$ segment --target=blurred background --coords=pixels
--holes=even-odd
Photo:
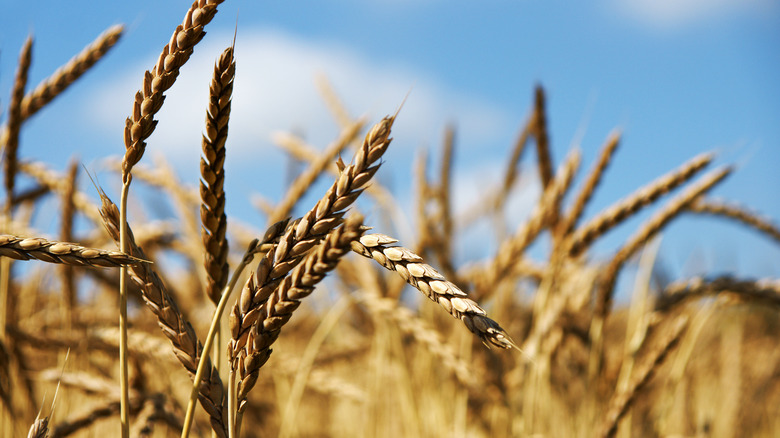
[[[582,176],[612,129],[623,131],[621,146],[586,214],[586,218],[699,153],[717,150],[717,164],[736,164],[739,170],[713,192],[715,196],[738,201],[775,219],[780,218],[780,80],[780,2],[772,0],[599,0],[594,2],[530,1],[340,1],[324,2],[226,1],[207,30],[207,35],[169,93],[144,161],[160,153],[173,163],[184,184],[196,186],[208,86],[215,58],[236,38],[237,71],[226,163],[227,213],[262,228],[266,219],[248,202],[257,195],[278,202],[289,177],[288,159],[271,141],[274,132],[292,131],[322,149],[340,132],[316,85],[325,76],[353,116],[367,115],[370,125],[406,101],[394,129],[394,141],[377,178],[391,188],[406,211],[413,212],[413,163],[426,148],[435,167],[446,124],[456,128],[454,183],[455,210],[464,212],[480,194],[479,185],[498,185],[515,137],[530,113],[535,84],[546,88],[553,158],[558,164],[572,146],[583,149]],[[20,158],[42,160],[62,171],[73,155],[118,199],[118,176],[104,171],[103,158],[123,154],[123,126],[146,69],[150,69],[190,2],[140,0],[132,2],[4,2],[0,21],[0,98],[6,106],[20,49],[27,34],[35,37],[29,87],[38,83],[113,24],[124,24],[127,31],[116,47],[88,74],[25,125],[21,140]],[[746,277],[780,277],[780,248],[753,230],[718,219],[696,216],[677,221],[665,232],[659,260],[672,277],[728,273]],[[538,191],[533,160],[527,159],[521,195],[506,214],[511,231],[526,217]],[[462,240],[459,257],[469,248],[469,259],[492,256],[497,245],[479,237],[491,231],[485,222]],[[599,242],[593,253],[608,255],[648,214],[628,221]],[[414,238],[413,222],[391,230],[407,241]]]

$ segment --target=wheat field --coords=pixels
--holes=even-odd
[[[584,165],[575,147],[559,163],[552,158],[544,87],[538,85],[515,144],[508,145],[501,185],[480,187],[480,196],[463,216],[453,212],[455,131],[448,127],[433,170],[424,154],[415,159],[415,208],[406,212],[379,179],[396,120],[404,115],[402,102],[377,121],[350,116],[333,90],[323,84],[323,96],[341,131],[329,146],[311,145],[293,133],[277,137],[278,146],[301,165],[278,202],[257,204],[266,222],[246,224],[225,214],[225,156],[230,153],[229,129],[236,64],[242,61],[232,45],[216,55],[205,111],[199,181],[181,181],[167,163],[151,163],[144,156],[167,92],[200,41],[222,0],[195,0],[154,64],[140,79],[140,90],[121,104],[132,107],[123,132],[125,148],[107,152],[115,181],[120,190],[112,194],[75,159],[69,164],[26,160],[34,144],[20,144],[20,132],[28,120],[99,62],[123,36],[123,26],[112,26],[39,85],[26,83],[34,52],[31,38],[22,48],[0,134],[4,191],[0,243],[0,436],[57,437],[71,436],[490,437],[776,436],[780,428],[779,279],[749,279],[724,275],[666,280],[656,275],[659,241],[665,227],[682,216],[715,216],[780,243],[780,231],[773,221],[734,200],[716,199],[707,193],[727,180],[735,167],[711,168],[716,154],[707,151],[682,163],[668,163],[671,170],[589,217],[584,215],[622,141],[619,130],[607,134],[595,163]],[[500,221],[512,199],[518,197],[521,163],[533,168],[542,192],[527,216],[515,218],[516,230],[502,237],[490,258],[456,254],[457,243],[480,221]],[[653,212],[611,255],[595,257],[592,246],[618,226],[646,211]],[[401,215],[416,225],[416,240],[403,242],[380,218]],[[33,217],[56,204],[57,230],[35,229]],[[172,206],[174,220],[145,221],[161,198]],[[549,249],[542,257],[529,249],[540,242]]]

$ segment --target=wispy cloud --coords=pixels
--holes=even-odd
[[[667,29],[717,20],[744,14],[757,15],[776,7],[779,2],[772,0],[609,0],[610,5],[620,14],[649,27]]]

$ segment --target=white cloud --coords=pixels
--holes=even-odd
[[[739,14],[759,14],[776,6],[777,2],[773,0],[609,0],[616,9],[621,14],[648,26],[656,28],[677,28],[688,25],[722,19]]]
[[[394,150],[430,145],[438,139],[446,121],[457,120],[460,145],[483,145],[497,139],[501,129],[515,124],[510,115],[482,100],[439,86],[434,78],[409,66],[400,66],[380,56],[364,56],[338,44],[300,39],[282,33],[241,31],[236,48],[237,68],[230,125],[228,163],[259,162],[268,155],[267,146],[272,133],[281,130],[300,130],[309,142],[321,148],[337,136],[338,128],[316,89],[315,76],[324,73],[354,116],[366,114],[371,122],[393,112],[411,90],[394,130]],[[233,36],[214,32],[198,47],[171,90],[158,117],[159,124],[149,143],[149,151],[165,153],[178,167],[197,168],[207,97],[207,86],[213,70],[214,61]],[[93,119],[110,128],[114,139],[117,120],[122,120],[129,114],[131,97],[141,84],[142,71],[155,63],[151,55],[144,63],[128,69],[126,74],[98,87],[92,98]],[[284,167],[277,162],[273,168]]]

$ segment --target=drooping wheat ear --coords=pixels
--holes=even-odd
[[[80,412],[72,415],[64,420],[58,421],[51,431],[50,438],[57,438],[66,437],[88,427],[102,419],[111,417],[119,413],[120,409],[120,404],[119,399],[114,398],[97,402],[92,405],[85,408]],[[130,411],[137,411],[141,406],[143,399],[137,394],[130,398]]]
[[[572,231],[579,221],[584,210],[600,182],[603,174],[609,164],[614,153],[619,143],[621,135],[620,132],[613,132],[608,138],[606,143],[602,148],[598,158],[594,166],[589,173],[562,225],[563,229],[562,234],[567,235]]]
[[[147,139],[155,129],[157,122],[154,117],[164,103],[164,94],[173,84],[179,74],[179,70],[192,54],[195,46],[205,35],[204,27],[209,23],[217,12],[217,6],[225,0],[195,0],[186,13],[183,22],[174,31],[169,42],[163,49],[156,64],[151,71],[145,71],[142,89],[136,93],[132,114],[126,120],[124,139],[126,150],[123,160],[122,167],[123,182],[128,182],[132,168],[142,157],[144,153]]]
[[[700,198],[687,206],[688,210],[695,213],[715,215],[733,219],[764,233],[780,243],[780,229],[770,218],[764,217],[760,214],[736,203],[732,203],[722,200]]]
[[[731,173],[732,168],[723,168],[710,173],[668,202],[666,206],[655,214],[638,229],[616,253],[603,272],[598,286],[595,307],[595,316],[604,317],[608,311],[614,292],[614,288],[617,275],[622,267],[629,258],[689,205],[724,179]]]
[[[599,436],[606,437],[612,437],[616,434],[620,419],[626,414],[634,401],[647,384],[668,355],[678,343],[687,326],[687,316],[682,316],[674,320],[655,349],[647,354],[647,360],[631,381],[625,391],[620,392],[613,395],[608,412],[601,426]]]
[[[27,438],[47,438],[49,430],[48,427],[49,419],[47,416],[42,418],[36,418],[36,419],[31,426],[28,432]]]
[[[176,357],[193,379],[197,366],[203,352],[203,348],[191,324],[184,318],[175,301],[160,278],[148,262],[131,268],[129,273],[131,280],[140,287],[145,304],[157,318],[160,327],[173,346]],[[226,437],[227,433],[223,386],[217,370],[209,361],[208,372],[204,375],[200,388],[199,401],[209,415],[213,430],[221,437]],[[103,192],[99,191],[102,203],[100,211],[107,231],[118,245],[120,239],[120,215],[117,207]],[[132,232],[128,226],[128,251],[136,257],[144,259],[145,255],[142,249],[136,245]]]
[[[545,95],[544,90],[539,84],[535,90],[535,100],[534,119],[532,132],[536,140],[536,145],[539,174],[543,189],[547,187],[553,179],[553,162],[550,149],[545,106]]]
[[[632,194],[609,207],[585,224],[574,231],[569,254],[576,256],[586,249],[591,243],[624,220],[637,212],[642,208],[652,203],[662,196],[689,180],[712,161],[714,154],[706,153],[695,157],[676,169],[637,190]]]
[[[206,294],[214,304],[218,303],[223,289],[227,283],[229,272],[227,258],[229,246],[226,236],[227,220],[224,210],[225,206],[224,175],[225,145],[227,139],[233,84],[235,73],[235,61],[233,55],[233,46],[225,49],[216,63],[210,86],[210,94],[206,120],[206,129],[202,141],[201,173],[200,190],[202,202],[200,208],[202,224],[201,236],[205,248],[204,263],[207,276]]]
[[[129,256],[120,252],[85,247],[71,243],[52,241],[39,237],[26,237],[4,234],[0,236],[0,255],[18,260],[27,260],[34,259],[52,263],[80,266],[116,267],[129,265],[142,264],[143,259]]]
[[[356,215],[347,219],[343,226],[331,231],[317,249],[312,253],[287,276],[279,284],[267,301],[260,305],[257,311],[258,319],[248,334],[245,348],[238,357],[238,376],[240,380],[237,389],[238,411],[243,411],[246,406],[246,398],[258,378],[259,370],[269,358],[272,351],[271,347],[278,337],[282,327],[286,324],[301,301],[312,293],[315,287],[329,272],[333,270],[344,255],[349,252],[351,243],[362,235],[362,217]],[[252,287],[251,278],[246,287]]]
[[[422,258],[408,249],[400,246],[392,246],[397,240],[382,234],[369,234],[352,243],[352,250],[368,258],[373,259],[389,270],[397,272],[405,281],[422,292],[433,301],[438,303],[454,317],[461,320],[471,332],[479,336],[487,346],[493,345],[501,348],[508,349],[515,346],[509,337],[498,323],[486,316],[486,312],[474,301],[469,298],[459,287],[448,281],[432,267],[424,262]]]
[[[281,280],[301,261],[305,254],[325,237],[328,232],[342,223],[345,211],[360,195],[381,164],[377,163],[391,142],[389,135],[395,116],[385,118],[373,127],[366,136],[361,148],[357,151],[352,164],[343,168],[338,178],[316,205],[299,220],[289,227],[279,241],[278,246],[268,252],[260,262],[256,271],[249,279],[231,313],[230,320],[232,339],[228,348],[232,366],[235,370],[237,353],[245,346],[250,329],[258,319],[258,309],[270,296]]]
[[[25,95],[22,104],[21,115],[23,119],[27,119],[60,94],[95,64],[116,44],[123,32],[123,25],[115,25],[106,30],[94,41],[38,85],[29,93]]]
[[[728,276],[723,276],[711,279],[699,277],[673,283],[667,286],[655,303],[655,311],[667,313],[686,300],[726,293],[734,294],[738,298],[766,303],[776,307],[780,307],[780,283],[777,279],[741,280]]]
[[[11,204],[15,182],[20,129],[23,121],[21,113],[21,108],[28,76],[28,73],[31,62],[31,54],[33,41],[32,37],[28,37],[25,42],[22,48],[12,90],[10,99],[6,129],[7,134],[1,147],[4,147],[4,167],[5,177],[4,182],[7,195],[6,209],[6,213],[10,212]]]
[[[482,288],[490,288],[501,278],[506,275],[518,260],[522,259],[523,252],[536,238],[543,229],[551,224],[549,220],[554,209],[558,208],[565,191],[569,187],[580,164],[581,154],[578,149],[573,149],[568,156],[551,184],[546,188],[527,221],[521,225],[515,235],[502,243],[493,261],[487,269],[485,278],[487,282]]]
[[[289,216],[295,206],[298,202],[317,179],[333,161],[334,157],[343,151],[349,144],[355,140],[365,124],[365,119],[359,119],[358,121],[348,124],[342,131],[338,139],[329,145],[308,168],[295,179],[290,185],[285,195],[282,200],[274,209],[269,218],[269,223],[274,223]]]

